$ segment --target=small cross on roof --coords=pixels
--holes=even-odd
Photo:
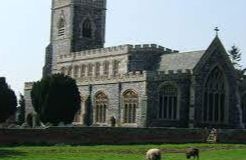
[[[221,30],[217,27],[214,28],[216,29],[214,29],[216,33],[216,36],[218,36],[218,32]]]

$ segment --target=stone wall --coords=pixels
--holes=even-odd
[[[152,144],[173,143],[201,143],[206,141],[207,133],[205,130],[199,129],[176,129],[154,128],[49,128],[47,129],[22,129],[24,130],[16,129],[0,129],[0,145],[25,145],[29,144],[34,145],[53,145],[58,144],[81,145],[92,145],[96,144],[100,145],[105,144],[147,144],[154,143]]]
[[[226,129],[228,130],[223,129],[225,130],[220,129],[219,131],[218,129],[218,142],[223,143],[241,143],[246,144],[246,132],[245,128],[244,130],[234,130]]]
[[[112,144],[116,145],[123,144],[146,144],[181,143],[205,143],[208,136],[208,131],[203,129],[178,129],[156,128],[102,128],[98,127],[94,128],[90,127],[86,128],[68,128],[52,127],[54,128],[40,129],[0,129],[0,146],[7,145],[53,145],[57,144],[78,145],[99,145]],[[229,143],[246,144],[246,130],[218,130],[218,143]]]

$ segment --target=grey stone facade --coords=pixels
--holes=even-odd
[[[82,102],[81,109],[75,117],[75,123],[93,126],[110,126],[112,117],[115,118],[117,127],[192,127],[242,128],[242,112],[240,98],[238,87],[236,82],[235,71],[225,50],[222,44],[217,36],[206,50],[181,53],[155,44],[131,45],[123,45],[112,47],[104,48],[106,5],[106,0],[53,0],[52,13],[51,38],[51,42],[46,51],[46,63],[44,69],[44,76],[56,73],[62,73],[70,76],[76,79],[81,95]],[[33,112],[31,105],[30,92],[32,84],[26,82],[25,93],[27,104],[27,114]],[[220,88],[210,85],[210,78],[221,78],[224,85]],[[96,96],[101,94],[101,99]],[[208,90],[209,96],[206,96]]]

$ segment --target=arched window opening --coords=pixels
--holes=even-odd
[[[119,61],[115,61],[117,60],[113,61],[113,74],[114,76],[118,74],[119,72]]]
[[[105,61],[103,65],[105,65],[103,67],[103,71],[104,75],[108,76],[109,74],[109,62],[107,61]]]
[[[225,120],[225,85],[223,73],[221,71],[217,66],[210,74],[205,84],[203,99],[203,121],[206,122],[219,123],[223,123]]]
[[[63,36],[65,33],[65,19],[62,17],[61,17],[58,22],[58,36]]]
[[[101,66],[99,62],[97,62],[95,66],[95,76],[98,77],[100,76],[100,68]]]
[[[161,87],[159,91],[159,108],[158,117],[159,119],[172,120],[177,120],[178,118],[178,99],[177,97],[178,93],[177,88],[173,85],[169,84]]]
[[[74,122],[78,123],[81,122],[81,109],[79,109],[79,111],[75,114],[74,118]]]
[[[74,78],[78,78],[79,76],[79,67],[78,66],[74,66]]]
[[[64,67],[62,67],[60,73],[61,71],[61,74],[65,75],[66,73],[66,68]]]
[[[81,94],[81,101],[80,108],[77,112],[74,117],[74,120],[75,124],[84,124],[84,120],[85,108],[85,99]]]
[[[93,73],[93,66],[94,65],[90,64],[88,66],[88,77],[92,77]]]
[[[82,65],[81,68],[81,76],[82,78],[86,76],[86,65]]]
[[[70,65],[68,68],[67,75],[70,76],[72,75],[72,67]]]
[[[246,92],[242,97],[241,101],[242,105],[241,104],[242,108],[242,113],[243,123],[246,123]]]
[[[136,123],[136,110],[138,106],[138,96],[134,91],[130,90],[123,94],[124,102],[124,123]]]
[[[86,19],[83,23],[83,30],[82,31],[83,37],[90,38],[92,38],[92,28],[91,21],[88,19]]]
[[[106,112],[108,104],[108,97],[102,92],[101,92],[97,94],[95,98],[95,107],[96,105],[95,112],[95,119],[96,123],[106,123]]]

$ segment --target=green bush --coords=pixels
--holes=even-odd
[[[5,78],[0,78],[0,122],[5,122],[6,120],[7,119],[16,112],[17,100],[16,96],[14,92],[8,85],[5,81]]]
[[[80,94],[77,86],[75,80],[67,76],[60,74],[56,74],[54,75],[48,76],[35,83],[34,84],[31,93],[32,101],[34,108],[38,115],[40,119],[43,123],[53,123],[51,124],[56,125],[62,122],[68,124],[72,122],[74,118],[74,116],[80,108],[80,104],[81,102],[80,98]]]

